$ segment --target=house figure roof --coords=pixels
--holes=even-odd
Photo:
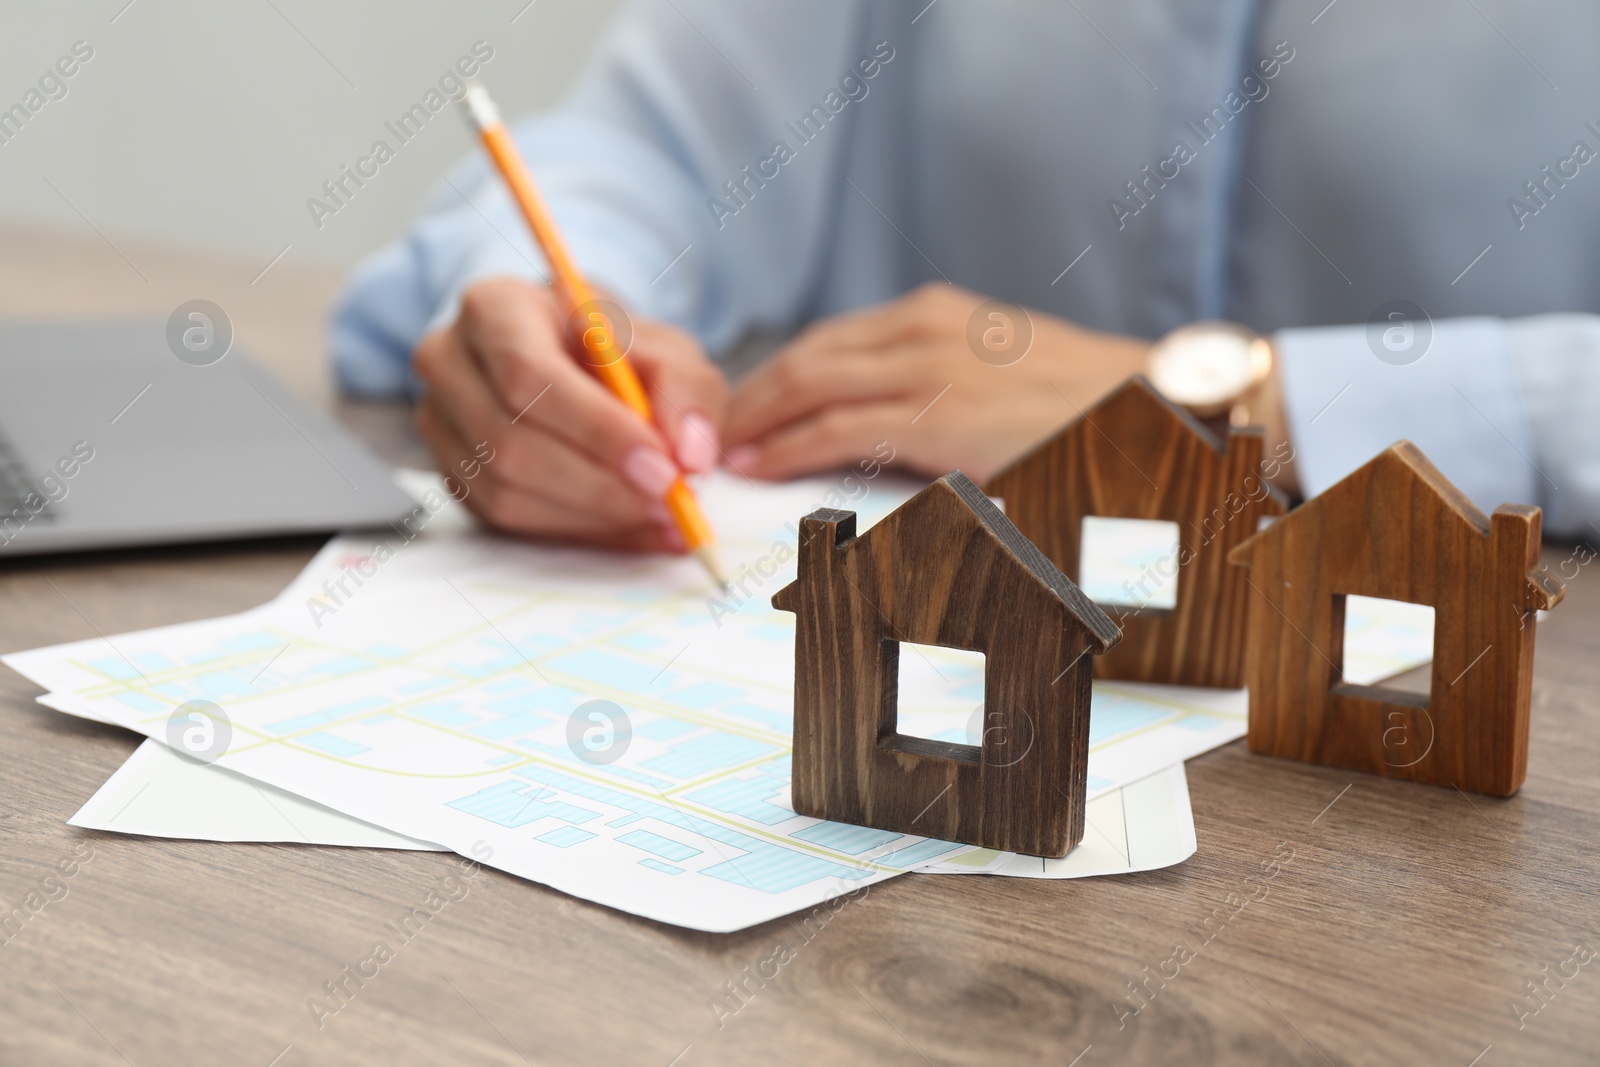
[[[1087,630],[1095,656],[1104,653],[1121,638],[1116,623],[1038,549],[970,478],[958,469],[935,481],[862,536],[854,536],[854,513],[824,508],[813,512],[811,517],[847,525],[846,552],[860,551],[864,546],[880,547],[924,524],[930,512],[939,511],[944,517],[940,524],[946,537],[958,527],[969,541],[962,547],[966,552],[987,539],[999,567],[1014,568],[1052,596]],[[773,606],[783,610],[799,612],[798,578],[772,596]],[[950,522],[951,502],[971,515],[969,522]]]

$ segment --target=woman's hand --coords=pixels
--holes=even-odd
[[[727,401],[727,383],[691,336],[664,324],[635,320],[629,356],[651,399],[656,422],[647,425],[614,396],[569,352],[567,322],[550,289],[514,278],[494,278],[469,287],[456,322],[423,338],[414,353],[414,368],[426,388],[416,413],[417,427],[445,472],[480,468],[463,503],[486,522],[514,533],[645,551],[683,551],[684,545],[661,500],[680,471],[699,472],[715,466],[719,458],[718,425]]]
[[[1055,317],[995,301],[947,284],[934,282],[886,304],[813,324],[738,387],[731,402],[725,432],[731,465],[743,473],[773,480],[844,466],[871,455],[875,444],[886,440],[908,467],[934,477],[958,468],[980,482],[1143,368],[1148,342],[1090,331]]]

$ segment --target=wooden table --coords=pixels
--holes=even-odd
[[[1594,1064],[1600,1057],[1600,961],[1578,965],[1600,942],[1600,721],[1600,583],[1589,566],[1570,585],[1567,599],[1540,629],[1528,784],[1503,802],[1249,755],[1241,741],[1188,764],[1200,849],[1186,864],[1153,874],[1062,882],[910,875],[873,887],[806,939],[789,920],[723,936],[690,932],[623,915],[488,869],[319,1029],[307,1004],[454,868],[448,855],[285,845],[233,845],[134,838],[75,830],[64,822],[136,746],[134,735],[38,708],[32,684],[0,671],[0,898],[15,906],[32,890],[56,896],[0,948],[0,1061],[9,1064],[675,1064],[1227,1063]],[[229,310],[241,338],[312,403],[334,404],[322,365],[321,320],[337,278],[279,263],[252,287],[262,263],[221,263],[118,242],[148,283],[102,242],[0,234],[0,314],[152,312],[203,295]],[[9,563],[0,568],[0,649],[11,650],[240,611],[274,596],[310,557],[318,542],[304,539]],[[392,459],[417,460],[404,410],[388,405],[339,405],[339,413]],[[1526,983],[1574,968],[1535,1015]],[[794,958],[764,985],[748,977],[784,943]],[[1272,880],[1245,882],[1266,860],[1292,855]],[[92,848],[92,857],[63,879],[56,865]],[[1546,560],[1558,566],[1569,550],[1548,546]]]

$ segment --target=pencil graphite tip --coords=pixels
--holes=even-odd
[[[713,545],[703,545],[695,550],[694,554],[699,560],[707,572],[724,593],[732,592],[732,587],[727,578],[720,559]]]

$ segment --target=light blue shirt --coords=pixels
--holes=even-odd
[[[887,300],[922,282],[942,279],[1103,330],[1151,338],[1193,319],[1230,318],[1277,335],[1290,422],[1305,490],[1317,493],[1400,437],[1411,438],[1475,503],[1540,502],[1552,533],[1600,532],[1600,320],[1584,313],[1599,311],[1600,114],[1582,111],[1600,92],[1592,44],[1600,39],[1600,8],[1572,0],[1537,25],[1519,21],[1517,47],[1471,5],[1445,11],[1425,0],[1274,2],[1267,0],[1040,0],[641,0],[622,11],[562,105],[512,127],[583,270],[641,314],[681,324],[719,356],[753,334],[786,334],[816,318]],[[355,393],[396,396],[414,388],[408,354],[428,327],[450,320],[466,285],[494,274],[543,278],[543,263],[501,185],[477,154],[451,171],[407,234],[354,271],[334,313],[331,344],[341,383]],[[1379,314],[1397,299],[1426,310],[1416,321]]]

